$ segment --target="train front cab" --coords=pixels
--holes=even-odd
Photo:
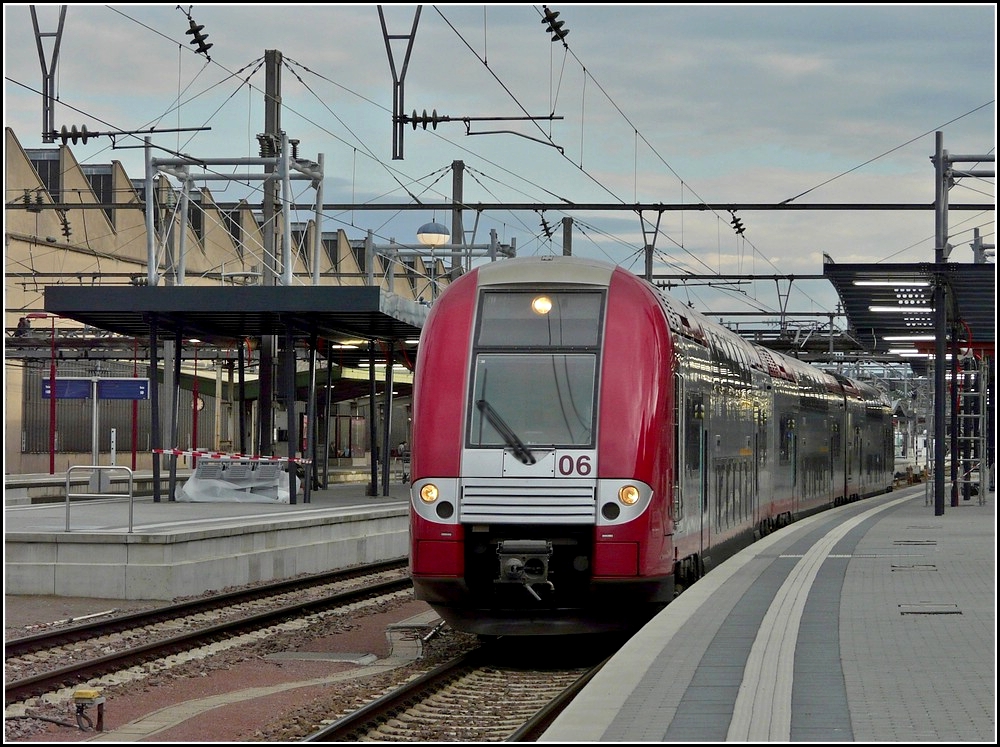
[[[663,604],[673,597],[671,526],[666,498],[673,475],[664,439],[672,434],[671,340],[650,289],[632,274],[599,264],[562,262],[549,276],[545,262],[512,260],[481,268],[453,283],[433,308],[422,337],[416,371],[412,462],[411,573],[417,598],[424,599],[457,628],[483,634],[583,632],[627,626],[650,605]],[[527,272],[534,281],[529,288],[522,284]],[[448,368],[443,382],[435,376]]]

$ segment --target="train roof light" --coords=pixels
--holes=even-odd
[[[553,306],[552,299],[547,296],[543,295],[532,298],[531,307],[536,314],[544,316],[550,312]]]

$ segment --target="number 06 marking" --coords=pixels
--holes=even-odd
[[[592,468],[590,455],[583,455],[576,458],[570,455],[564,455],[559,458],[558,465],[559,473],[564,476],[576,474],[583,476],[590,475]]]

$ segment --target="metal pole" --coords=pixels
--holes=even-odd
[[[145,218],[147,253],[147,286],[152,287],[157,285],[159,280],[154,217],[157,201],[154,194],[154,172],[152,160],[151,138],[147,136],[144,140],[145,170]]]
[[[303,503],[311,503],[311,487],[316,484],[317,457],[315,445],[316,441],[316,351],[318,338],[316,333],[311,333],[309,340],[309,387],[307,397],[307,420],[305,430],[305,449],[303,455],[312,461],[303,463],[304,471],[304,492]]]
[[[936,135],[936,152],[934,157],[935,173],[935,267],[934,307],[935,336],[934,391],[934,503],[936,516],[944,515],[945,465],[945,431],[946,371],[945,366],[947,327],[947,316],[944,266],[947,256],[946,250],[947,234],[947,192],[945,162],[947,154],[943,147],[943,133],[939,131]]]
[[[175,267],[175,283],[179,286],[183,286],[185,281],[186,271],[186,240],[189,221],[190,192],[191,184],[190,179],[184,178],[182,182],[181,208],[180,223],[180,234],[178,244],[178,252],[177,263]]]
[[[313,264],[312,281],[313,285],[319,285],[320,275],[320,263],[323,256],[323,213],[322,209],[323,189],[324,154],[320,153],[318,157],[318,165],[321,176],[316,182],[316,204],[314,216],[315,231],[313,253]]]
[[[137,466],[138,419],[138,400],[133,398],[131,410],[131,468],[134,473]],[[133,378],[138,378],[137,360],[138,346],[138,338],[133,338],[134,351],[133,352]]]
[[[332,382],[332,349],[328,343],[326,349],[326,376],[324,410],[324,425],[323,462],[323,478],[320,486],[324,489],[328,487],[330,450],[331,424],[330,416],[331,418]]]
[[[199,411],[198,407],[199,391],[198,362],[198,342],[193,343],[194,351],[194,372],[192,382],[192,451],[198,451],[198,429]],[[197,465],[197,457],[192,454],[192,469]]]
[[[464,161],[457,160],[452,162],[453,178],[452,190],[453,194],[452,224],[451,237],[452,248],[451,271],[450,280],[456,280],[461,271],[462,263],[462,247],[466,244],[462,216],[462,206],[464,202],[463,189]]]
[[[369,340],[369,421],[370,443],[370,460],[371,482],[369,486],[368,495],[373,496],[378,496],[378,458],[376,391],[375,366],[375,340]]]
[[[159,397],[158,338],[158,317],[154,312],[150,320],[150,408],[152,448],[153,502],[161,502],[161,484],[160,479],[161,455],[157,450],[162,447],[162,436],[160,420]]]
[[[951,464],[951,506],[956,508],[959,504],[959,469],[960,465],[959,416],[960,407],[959,390],[959,347],[957,339],[957,331],[953,329],[951,340],[951,401],[950,426],[951,438],[950,442]]]
[[[238,371],[239,393],[238,401],[239,453],[244,454],[248,453],[246,440],[247,434],[246,411],[245,405],[246,399],[245,360],[244,348],[247,343],[246,340],[239,340],[238,363]]]
[[[282,197],[283,207],[281,214],[283,219],[282,264],[283,269],[282,280],[282,285],[291,286],[293,277],[293,257],[291,235],[291,227],[292,219],[291,212],[293,204],[290,185],[290,158],[288,137],[286,133],[282,133],[281,172]]]
[[[385,389],[385,413],[383,421],[382,458],[383,488],[383,496],[389,496],[390,443],[393,400],[392,394],[394,346],[390,339],[386,358]]]
[[[91,434],[92,446],[92,464],[96,466],[99,462],[99,422],[98,399],[98,377],[91,377],[91,384],[92,416],[92,430]]]
[[[55,324],[55,316],[51,316],[51,332],[50,385],[50,418],[49,441],[50,463],[49,474],[54,474],[55,469],[55,448],[57,413],[56,363]]]
[[[182,350],[182,330],[178,329],[175,338],[175,347],[173,371],[174,375],[172,387],[171,424],[171,448],[177,448],[178,444],[179,416],[179,409]],[[172,453],[170,462],[169,485],[169,493],[168,500],[176,501],[177,461],[177,455]]]
[[[277,354],[277,335],[270,334],[261,336],[259,369],[258,426],[256,454],[274,454],[273,434],[274,365]],[[265,117],[264,136],[266,142],[273,142],[280,132],[281,97],[280,76],[283,55],[277,50],[265,50],[266,79],[265,84]],[[264,260],[262,284],[269,286],[277,285],[277,273],[275,197],[276,186],[273,179],[264,182],[263,206],[263,226]],[[269,164],[263,167],[266,174],[273,174],[275,167]]]
[[[293,331],[290,325],[286,325],[283,357],[286,385],[287,445],[289,485],[289,504],[296,504],[296,463],[294,459],[296,455],[298,444],[298,432],[296,416],[296,362],[295,341]]]

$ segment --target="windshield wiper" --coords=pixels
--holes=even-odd
[[[483,413],[490,424],[504,439],[507,444],[522,463],[529,465],[536,463],[536,459],[517,435],[489,403],[484,398],[476,401],[477,408]]]

